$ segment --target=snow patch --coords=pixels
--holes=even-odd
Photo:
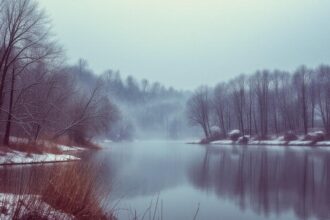
[[[298,140],[294,141],[290,141],[288,144],[288,145],[293,146],[310,146],[312,145],[312,141],[305,141],[301,140]]]
[[[286,141],[280,140],[281,139],[277,139],[273,140],[267,140],[255,141],[257,140],[249,142],[249,144],[262,145],[285,145]]]
[[[314,145],[319,146],[330,146],[330,141],[321,141],[319,142],[318,142]]]
[[[209,144],[221,144],[226,145],[231,144],[229,145],[233,144],[233,141],[229,140],[217,140],[219,141],[214,141]]]
[[[25,214],[29,214],[29,209],[28,205],[25,204],[25,202],[32,202],[37,206],[37,210],[31,210],[33,211],[37,211],[40,216],[44,217],[48,217],[46,218],[51,220],[62,219],[74,219],[74,217],[65,213],[60,212],[41,200],[39,196],[33,195],[22,195],[10,194],[0,193],[0,219],[3,220],[10,220],[14,218],[15,214],[18,214],[18,217],[22,219]],[[20,209],[20,213],[14,213],[18,210],[16,210],[19,205],[23,205]]]
[[[86,149],[84,148],[74,146],[58,145],[57,148],[63,152],[68,151],[82,151]]]
[[[73,161],[80,160],[80,158],[70,155],[61,154],[61,155],[52,154],[46,153],[48,154],[28,154],[23,152],[13,151],[12,152],[8,152],[3,154],[4,155],[0,155],[0,165],[6,165],[23,164],[44,163],[54,162],[58,162]]]
[[[228,133],[229,136],[234,135],[240,135],[241,134],[240,130],[236,130],[238,129],[234,130],[233,130]]]

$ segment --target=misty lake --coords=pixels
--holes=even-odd
[[[162,211],[163,219],[175,220],[192,219],[199,208],[196,219],[216,220],[221,219],[245,219],[249,220],[266,219],[281,219],[285,220],[302,219],[330,219],[330,151],[323,149],[318,149],[298,147],[250,146],[206,146],[192,145],[176,142],[151,142],[137,142],[121,144],[110,144],[110,149],[91,155],[93,161],[103,161],[102,172],[106,183],[112,186],[112,192],[111,198],[116,206],[116,212],[120,219],[130,219],[134,216],[135,211],[139,217],[143,216],[150,205],[155,206],[159,194],[158,208],[155,216],[160,216]],[[147,215],[144,219],[150,219]]]
[[[233,220],[242,219],[246,220],[273,219],[293,220],[300,219],[330,219],[330,150],[323,148],[264,146],[213,146],[189,145],[182,142],[150,141],[138,141],[130,143],[107,143],[108,148],[99,151],[85,152],[81,155],[84,159],[81,163],[102,164],[97,172],[101,178],[101,184],[105,187],[111,188],[110,207],[121,220],[133,220],[135,213],[140,220],[144,214],[146,220],[154,218],[168,220],[193,220],[197,211],[196,219],[205,220],[216,220],[220,219]],[[23,175],[15,181],[19,184],[24,184],[24,175],[32,175],[27,171],[31,168],[25,165]],[[16,166],[10,168],[8,173],[12,173]],[[0,174],[5,171],[0,167]],[[157,204],[156,213],[154,208]]]

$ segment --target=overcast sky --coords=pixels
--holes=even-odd
[[[168,86],[173,86],[180,89],[191,89],[203,84],[213,85],[217,82],[229,79],[241,73],[252,73],[256,70],[264,68],[292,70],[302,63],[312,67],[322,63],[330,63],[330,0],[324,0],[39,0],[52,20],[55,33],[66,50],[68,58],[73,62],[80,58],[87,59],[91,68],[100,73],[107,69],[120,70],[124,76],[132,75],[138,79],[146,78],[152,81],[159,81]]]

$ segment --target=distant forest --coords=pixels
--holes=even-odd
[[[145,139],[160,138],[169,138],[174,139],[187,136],[193,131],[188,125],[187,119],[185,115],[185,103],[192,92],[186,91],[178,91],[171,87],[167,88],[163,85],[157,82],[152,83],[145,79],[139,81],[132,76],[122,77],[119,71],[109,70],[100,75],[96,75],[93,71],[89,69],[86,61],[80,60],[77,65],[70,68],[76,78],[75,80],[81,83],[85,87],[90,89],[99,82],[101,82],[104,94],[115,103],[118,108],[120,113],[117,121],[113,123],[111,131],[107,134],[110,139],[117,140],[131,139],[136,137]]]
[[[51,28],[50,20],[36,1],[24,0],[6,0],[0,2],[0,133],[1,145],[10,146],[12,137],[21,137],[33,142],[41,140],[59,140],[76,144],[85,145],[91,143],[91,140],[99,137],[117,140],[127,140],[139,135],[143,136],[152,131],[152,135],[161,134],[166,137],[178,138],[186,124],[184,114],[184,103],[188,96],[185,92],[180,92],[170,88],[166,88],[158,83],[150,84],[146,79],[139,83],[132,77],[122,80],[118,72],[108,71],[100,76],[95,74],[89,69],[86,61],[81,60],[75,65],[68,65],[65,61],[66,57],[64,51],[53,34]]]
[[[88,66],[86,61],[80,60],[76,65],[68,65],[65,61],[65,53],[52,33],[50,21],[36,1],[23,0],[11,1],[0,1],[0,79],[0,139],[2,145],[10,145],[11,136],[26,138],[31,141],[67,139],[76,144],[89,144],[93,138],[107,138],[117,141],[138,138],[179,138],[195,136],[196,130],[188,125],[188,121],[193,125],[198,125],[204,133],[205,137],[210,137],[215,129],[219,136],[226,137],[230,130],[238,129],[244,134],[256,136],[260,139],[266,139],[270,136],[292,131],[303,134],[316,130],[322,130],[329,138],[330,132],[330,66],[322,65],[314,69],[300,67],[293,73],[281,71],[259,71],[252,75],[241,75],[228,82],[223,82],[212,88],[202,86],[193,93],[188,91],[179,91],[172,88],[167,88],[157,82],[151,83],[147,80],[138,81],[132,76],[123,79],[118,71],[109,70],[97,76]]]
[[[215,131],[220,138],[225,138],[230,130],[239,129],[245,135],[251,135],[261,139],[266,139],[288,132],[293,132],[306,135],[310,132],[317,131],[323,131],[328,138],[330,134],[330,66],[322,65],[314,69],[309,68],[302,66],[292,73],[277,70],[273,71],[266,70],[258,71],[254,74],[250,75],[241,75],[228,82],[224,82],[220,83],[213,88],[209,88],[205,86],[199,87],[190,98],[187,104],[187,114],[192,125],[197,125],[203,130],[205,137],[210,138]]]

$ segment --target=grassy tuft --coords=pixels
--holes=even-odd
[[[5,195],[14,195],[14,199],[10,196],[0,197],[0,213],[11,213],[11,219],[65,219],[88,219],[113,220],[117,219],[111,214],[104,210],[109,210],[108,197],[110,193],[110,188],[101,187],[95,167],[89,167],[80,163],[75,164],[57,165],[43,165],[26,168],[11,168],[0,170],[0,186],[1,192],[6,193]]]

